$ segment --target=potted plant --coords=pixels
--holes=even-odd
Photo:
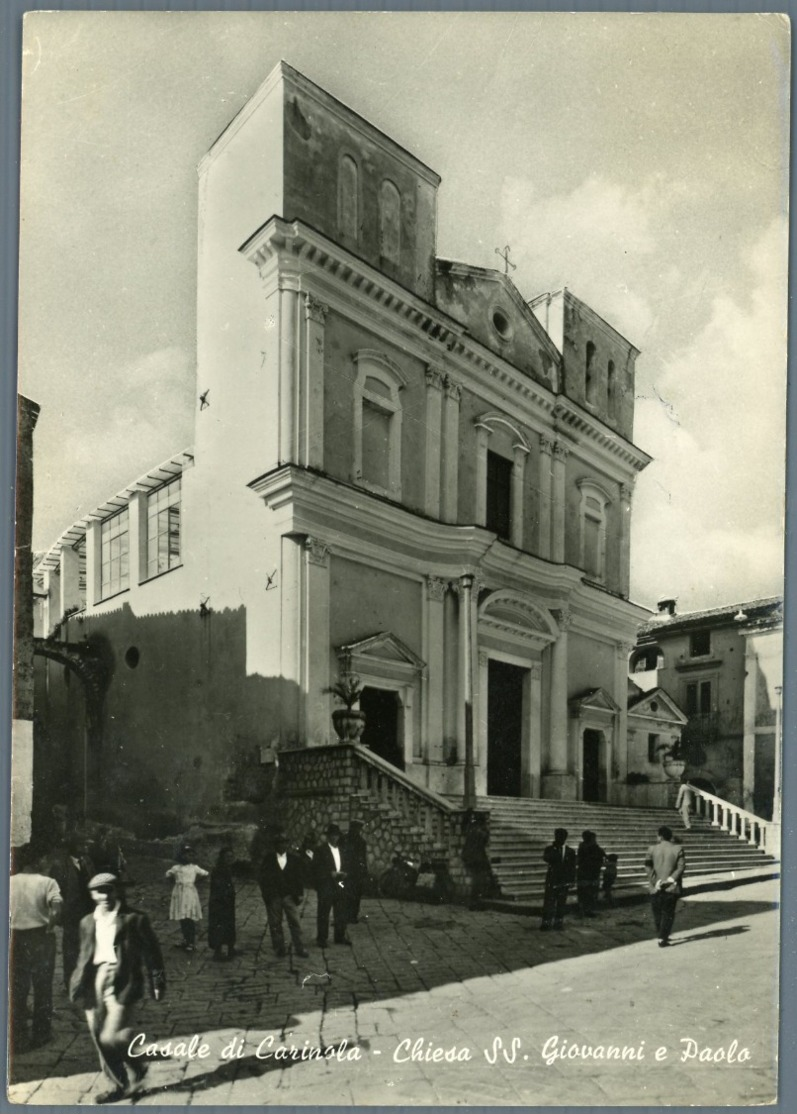
[[[662,756],[662,763],[666,776],[672,780],[680,780],[684,773],[686,766],[686,760],[682,750],[680,738],[675,741],[673,745],[664,749]]]
[[[353,673],[343,673],[334,684],[322,690],[335,696],[345,707],[335,709],[332,713],[332,719],[334,728],[340,742],[344,743],[359,742],[365,726],[365,714],[361,711],[355,710],[354,706],[359,700],[363,691],[359,676]]]

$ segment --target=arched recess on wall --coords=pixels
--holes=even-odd
[[[491,592],[480,601],[478,609],[479,642],[485,641],[491,637],[504,642],[510,641],[527,650],[541,651],[556,640],[559,634],[559,629],[552,615],[547,609],[510,589],[499,589]]]
[[[354,460],[353,481],[396,499],[401,498],[402,392],[407,383],[407,376],[398,365],[385,354],[373,349],[361,349],[353,356],[356,369],[353,392]]]
[[[345,153],[340,156],[338,171],[338,182],[337,203],[338,229],[343,239],[356,243],[359,238],[360,208],[359,189],[359,168],[353,157]]]
[[[379,226],[380,254],[382,258],[396,265],[400,262],[401,240],[401,195],[395,184],[390,179],[385,179],[381,184],[379,198]]]

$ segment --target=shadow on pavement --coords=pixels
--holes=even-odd
[[[162,882],[163,863],[136,862],[137,886],[131,887],[130,904],[149,913],[167,958],[168,991],[163,1003],[143,1006],[139,1030],[146,1032],[148,1041],[162,1041],[227,1030],[286,1033],[299,1045],[330,1047],[343,1038],[358,1042],[358,1007],[479,978],[505,974],[648,941],[658,963],[660,954],[648,903],[602,910],[599,916],[581,921],[571,912],[562,931],[541,933],[537,918],[489,911],[471,912],[461,906],[434,906],[374,898],[364,900],[364,919],[350,930],[354,948],[311,949],[311,959],[277,958],[270,947],[262,901],[253,882],[240,883],[237,900],[238,939],[243,950],[230,963],[215,964],[203,938],[192,956],[171,949],[178,926],[168,920],[169,895]],[[97,1073],[97,1061],[82,1012],[68,1002],[62,988],[55,986],[54,1041],[34,1053],[18,1055],[11,1066],[10,1084]],[[737,893],[725,892],[719,898],[682,899],[677,909],[672,943],[712,947],[719,938],[748,931],[748,925],[711,928],[721,922],[750,918],[777,908],[775,902],[745,898],[741,886]],[[277,1067],[284,1068],[292,1061],[258,1060],[254,1056],[223,1063],[205,1075],[216,1085],[248,1071],[258,1075]],[[310,893],[301,918],[306,941],[315,938],[315,894]],[[211,1085],[191,1072],[169,1089],[181,1091]],[[56,978],[60,982],[60,955]]]

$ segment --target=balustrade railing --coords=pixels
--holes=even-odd
[[[692,784],[691,788],[696,795],[696,813],[709,821],[712,827],[719,828],[757,848],[778,857],[780,849],[780,825],[776,824],[710,793]]]

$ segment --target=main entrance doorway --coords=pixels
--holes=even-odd
[[[587,729],[583,732],[582,771],[582,800],[587,801],[599,801],[604,800],[605,796],[604,780],[602,775],[600,757],[600,751],[602,739],[602,733],[593,729]]]
[[[524,668],[490,658],[488,665],[487,739],[487,791],[489,795],[508,796],[521,796],[521,752],[523,733],[523,697],[524,683],[528,671]]]
[[[364,712],[366,720],[361,742],[369,747],[373,752],[400,769],[404,769],[402,711],[397,692],[390,690],[365,687],[360,698],[360,709]]]

